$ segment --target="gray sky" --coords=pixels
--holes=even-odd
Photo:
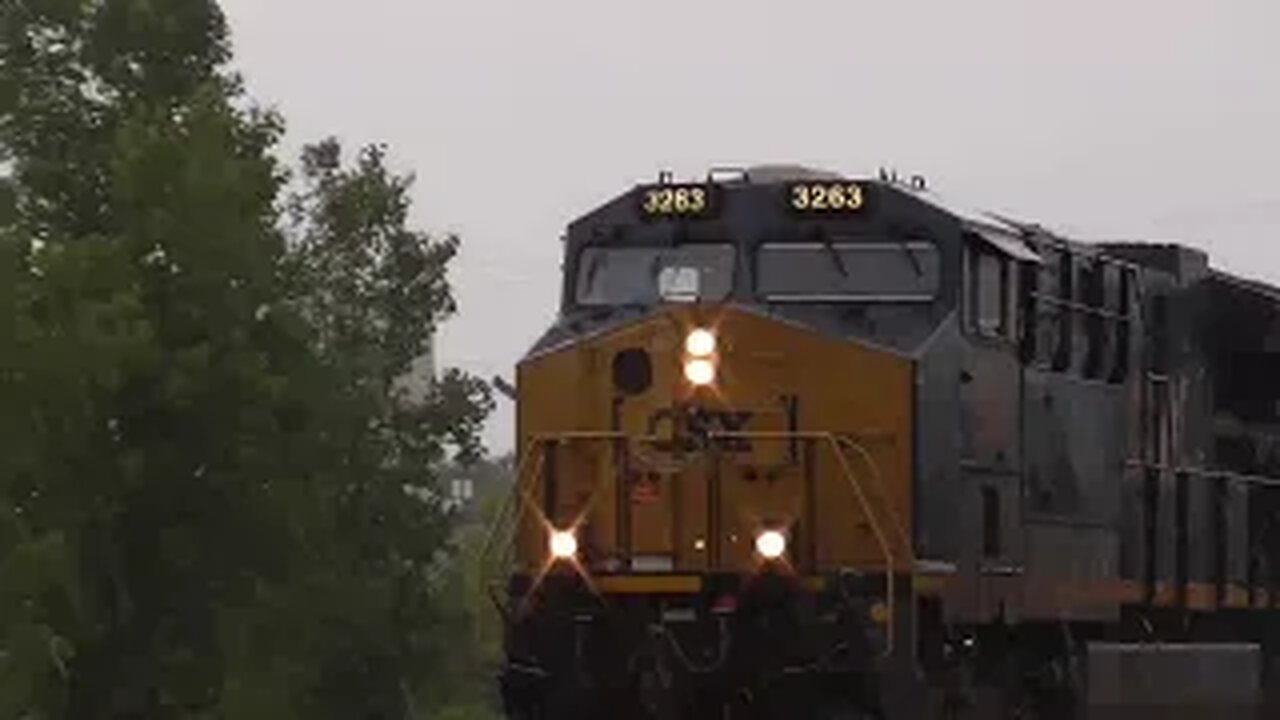
[[[399,168],[417,173],[417,223],[429,230],[459,232],[465,245],[453,276],[462,309],[440,338],[441,363],[510,377],[515,361],[555,315],[561,230],[575,216],[664,168],[698,177],[710,166],[792,161],[868,175],[884,164],[927,176],[935,190],[966,205],[1022,216],[1091,239],[1179,240],[1209,249],[1222,269],[1280,283],[1280,45],[1278,0],[977,0],[898,1],[828,0],[454,0],[222,0],[232,22],[239,66],[256,98],[283,111],[290,125],[289,146],[333,133],[350,145],[386,141]],[[491,449],[511,447],[512,409],[504,404],[487,432]]]

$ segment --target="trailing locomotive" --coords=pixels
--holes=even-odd
[[[492,552],[505,576],[500,601],[507,628],[502,692],[511,717],[933,717],[990,710],[1025,716],[1069,716],[1083,708],[1229,699],[1244,706],[1270,667],[1280,577],[1280,291],[1210,269],[1204,253],[1174,244],[1080,244],[1036,225],[951,210],[920,186],[770,166],[691,183],[661,182],[637,187],[570,224],[566,242],[560,317],[518,365],[518,490],[495,528]],[[1115,685],[1119,670],[1163,684],[1158,695]],[[1178,649],[1152,660],[1151,647]]]

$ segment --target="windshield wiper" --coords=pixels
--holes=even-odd
[[[909,260],[915,272],[917,279],[924,276],[923,269],[918,259],[912,250],[905,234],[894,232],[892,235]]]
[[[603,254],[593,257],[591,262],[587,269],[584,285],[589,290],[593,287],[602,263]]]
[[[826,233],[819,231],[819,241],[835,268],[842,278],[848,279],[849,275],[848,270],[844,263],[843,259]]]

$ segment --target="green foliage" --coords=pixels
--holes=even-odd
[[[398,382],[437,326],[455,311],[446,273],[458,240],[436,240],[408,228],[410,179],[389,172],[382,149],[366,149],[349,168],[336,141],[321,142],[303,154],[300,190],[286,197],[287,175],[272,154],[283,125],[277,117],[254,109],[224,66],[229,56],[225,22],[213,0],[0,0],[0,303],[0,604],[0,717],[401,717],[444,696],[433,683],[456,658],[455,638],[441,625],[457,612],[439,577],[451,531],[449,518],[427,493],[451,451],[469,459],[481,453],[477,432],[492,404],[486,385],[455,369],[415,397]]]
[[[501,619],[484,583],[488,577],[482,564],[482,553],[490,528],[504,499],[510,480],[509,475],[497,483],[485,485],[486,491],[476,496],[476,513],[468,521],[459,527],[453,539],[456,550],[443,570],[440,585],[440,611],[445,618],[454,651],[454,660],[443,676],[435,676],[424,690],[424,696],[438,712],[431,717],[452,718],[459,720],[488,720],[502,716],[495,682],[501,661],[502,643]],[[467,468],[469,475],[480,476],[505,469],[502,465],[485,461]]]

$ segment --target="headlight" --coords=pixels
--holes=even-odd
[[[684,368],[684,374],[686,379],[692,384],[696,386],[703,386],[711,384],[715,380],[716,374],[716,368],[712,361],[705,359],[693,359],[686,361]]]
[[[578,550],[578,544],[575,536],[572,531],[553,530],[550,536],[549,549],[553,559],[562,560],[572,559],[576,554]]]
[[[685,347],[686,352],[695,358],[707,358],[714,354],[717,347],[717,340],[715,335],[712,331],[702,328],[698,328],[691,331],[686,338]]]
[[[782,532],[775,530],[765,530],[757,535],[755,542],[756,551],[767,560],[778,560],[786,551],[788,541]]]

